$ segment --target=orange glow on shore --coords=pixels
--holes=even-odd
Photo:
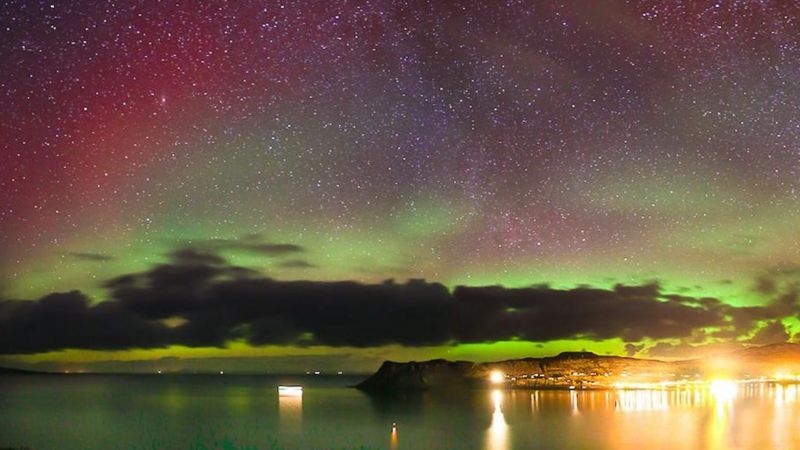
[[[499,384],[503,382],[505,377],[503,373],[499,371],[495,370],[490,373],[489,379],[491,383],[495,384]]]
[[[729,401],[735,397],[738,389],[738,384],[736,381],[726,380],[713,380],[709,385],[709,390],[712,396],[717,400],[721,402]]]

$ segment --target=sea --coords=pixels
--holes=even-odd
[[[582,391],[481,389],[468,391],[404,392],[376,395],[350,388],[364,378],[344,375],[279,376],[267,375],[81,375],[54,376],[0,375],[0,448],[81,450],[104,449],[526,449],[661,450],[800,449],[800,393],[797,385],[730,383],[716,386],[673,389]],[[302,392],[279,393],[278,385],[301,385]]]

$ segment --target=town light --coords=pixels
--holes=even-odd
[[[502,372],[495,370],[490,373],[489,381],[494,384],[499,384],[503,382],[504,380],[504,375]]]
[[[712,380],[709,386],[709,391],[714,399],[721,402],[729,402],[736,396],[737,390],[737,384],[735,381],[725,380]]]

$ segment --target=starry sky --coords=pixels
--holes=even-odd
[[[800,5],[790,1],[537,1],[188,2],[78,1],[66,2],[7,1],[0,12],[0,332],[0,362],[17,366],[109,370],[260,368],[371,370],[383,357],[494,359],[585,349],[602,353],[681,358],[723,348],[791,340],[800,329],[797,304],[800,250]],[[65,314],[87,325],[101,321],[132,325],[123,333],[86,325],[87,333],[53,323]],[[405,317],[384,324],[381,315]],[[221,324],[220,311],[236,311]]]

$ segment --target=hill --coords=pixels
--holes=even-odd
[[[0,375],[35,375],[52,374],[48,372],[33,371],[21,369],[12,368],[4,367],[0,367]]]
[[[420,362],[399,362],[385,361],[377,372],[356,387],[369,391],[441,389],[488,386],[494,384],[512,388],[565,389],[599,389],[617,387],[640,387],[650,385],[663,386],[684,383],[694,383],[717,378],[748,380],[795,378],[787,374],[800,374],[800,345],[787,343],[746,349],[717,357],[691,360],[671,361],[614,356],[603,356],[588,352],[565,352],[553,357],[516,359],[482,363],[438,359]]]

